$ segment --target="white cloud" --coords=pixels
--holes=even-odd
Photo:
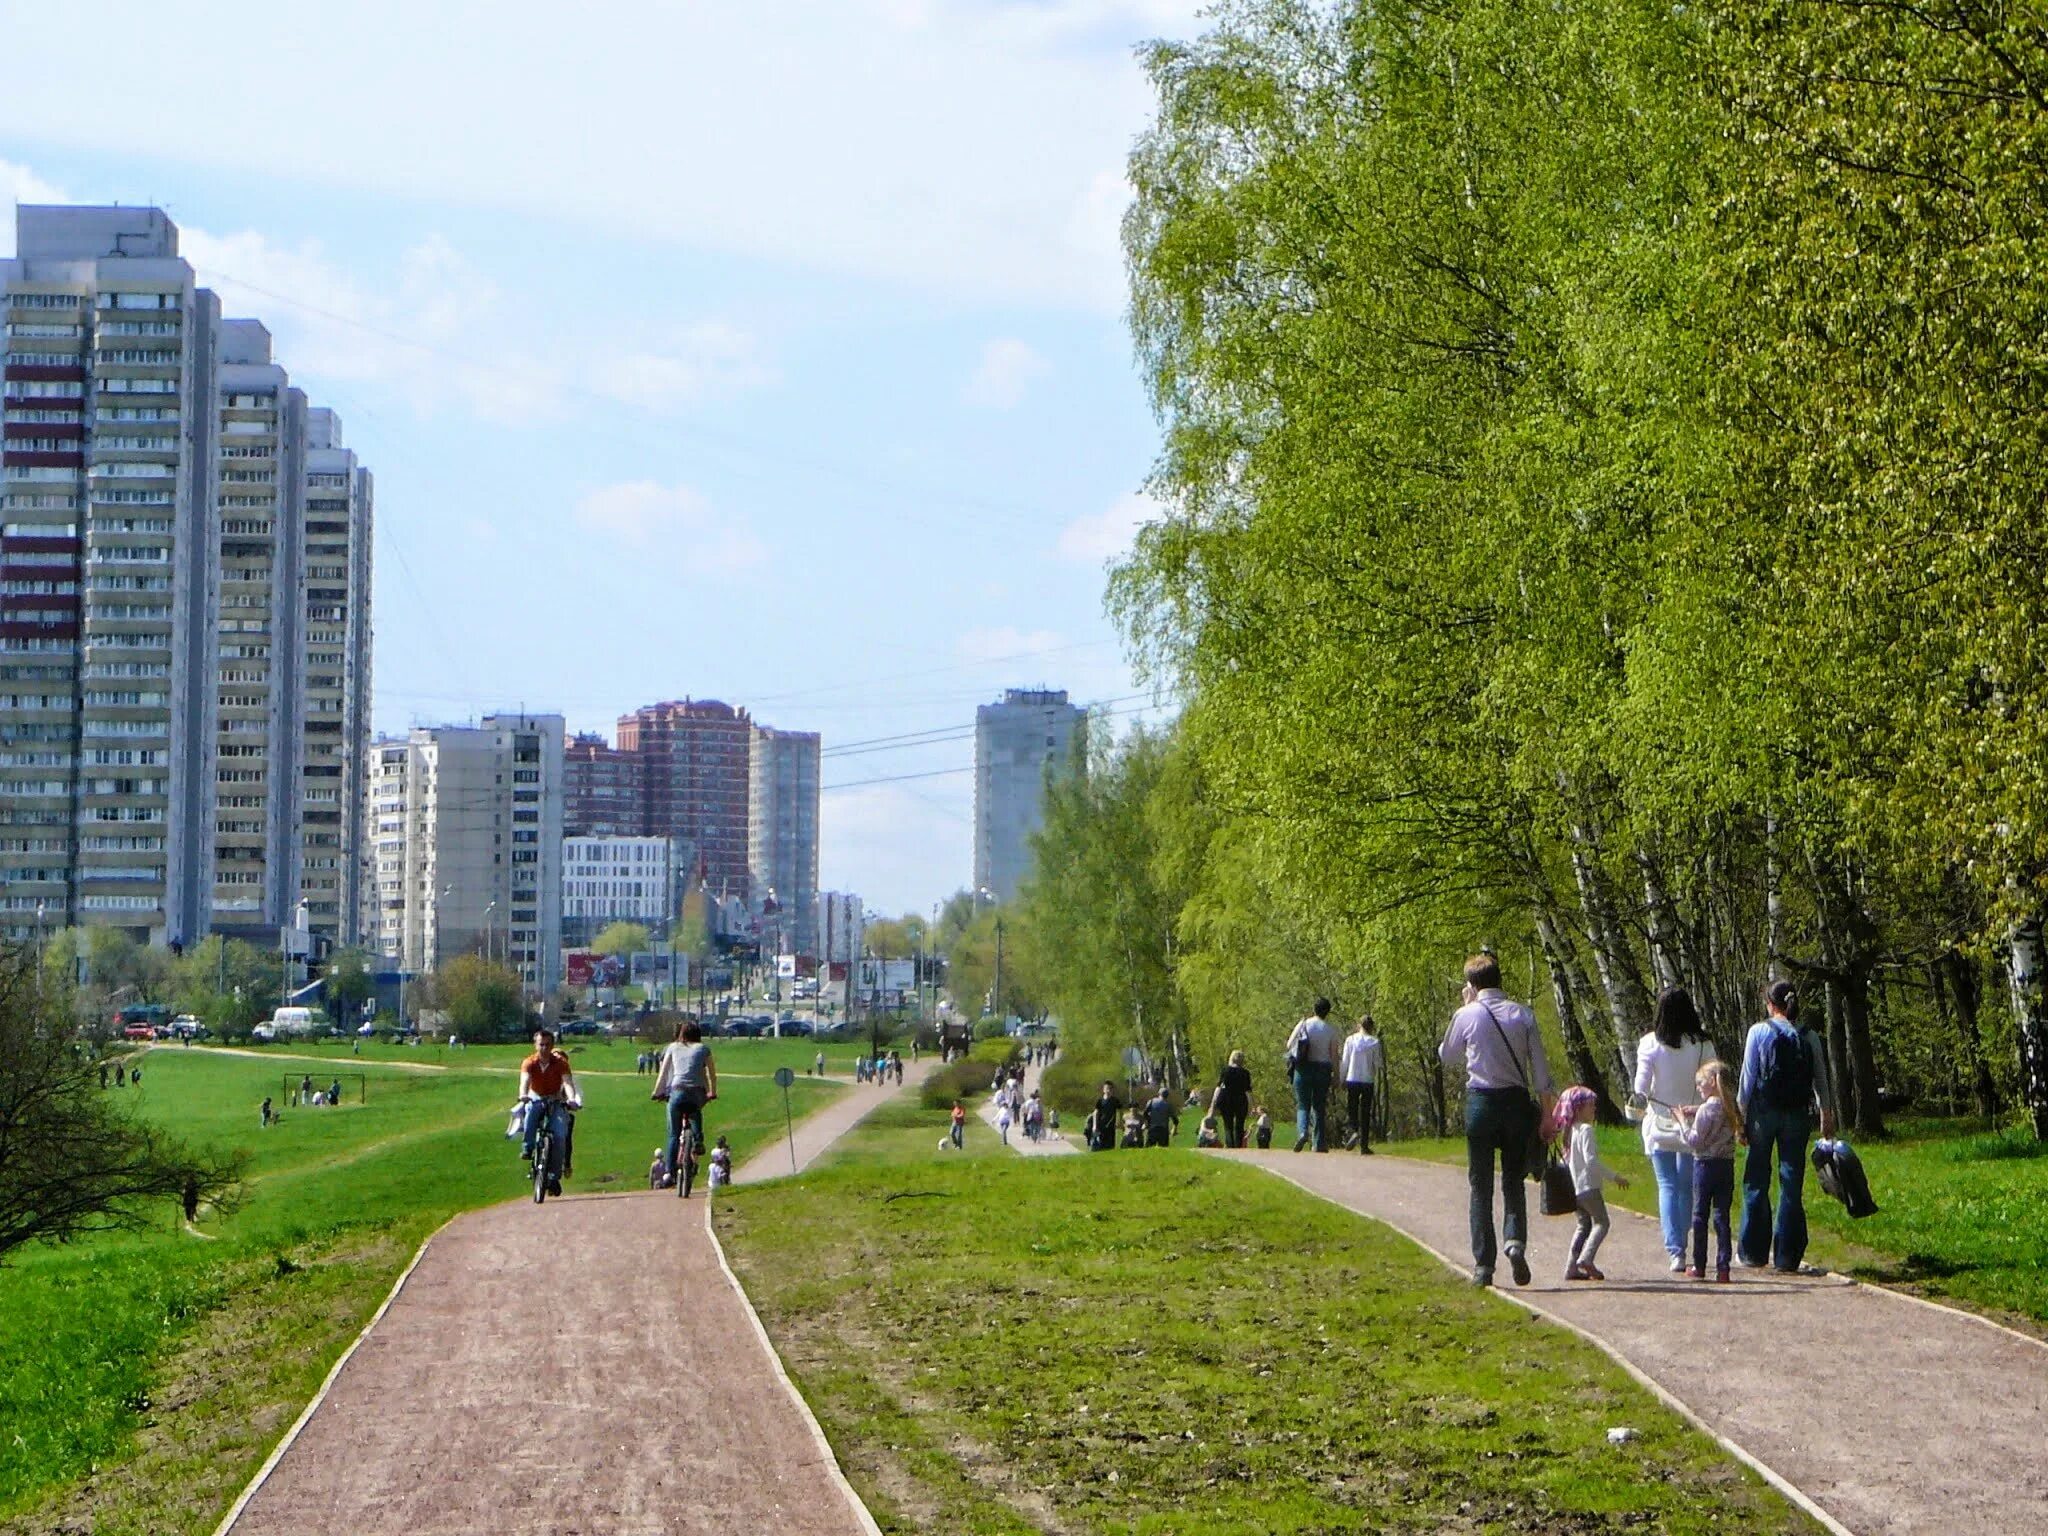
[[[969,628],[956,636],[954,649],[957,657],[965,663],[989,663],[1067,649],[1066,636],[1049,629],[1026,630],[1013,626]]]
[[[1019,404],[1031,382],[1050,373],[1051,365],[1044,357],[1022,340],[1014,338],[997,338],[985,344],[976,368],[965,387],[964,398],[968,404],[983,408],[1007,410]]]
[[[575,521],[588,532],[639,549],[661,549],[699,573],[732,574],[763,562],[767,549],[748,527],[731,516],[718,514],[701,495],[690,487],[641,480],[610,485],[586,494],[575,506]]]
[[[1142,493],[1132,493],[1121,497],[1101,511],[1075,517],[1061,532],[1055,549],[1059,557],[1070,562],[1099,566],[1121,557],[1129,551],[1139,528],[1146,523],[1160,519],[1165,511],[1154,499]]]
[[[727,398],[775,383],[778,373],[764,357],[756,337],[726,322],[710,322],[682,329],[668,344],[652,350],[631,350],[603,364],[595,382],[601,391],[625,404],[655,409],[694,405],[710,398]]]
[[[918,292],[1114,312],[1124,300],[1122,271],[1108,234],[1122,190],[1112,167],[1148,119],[1154,100],[1132,48],[1150,36],[1191,34],[1203,0],[762,0],[750,6],[639,7],[629,47],[614,28],[562,29],[557,6],[537,0],[500,0],[486,32],[446,25],[438,8],[399,0],[357,0],[324,16],[318,46],[324,77],[351,81],[351,90],[306,92],[305,71],[281,66],[307,47],[297,15],[256,0],[218,0],[205,30],[112,30],[94,38],[94,90],[81,93],[65,70],[15,71],[0,109],[0,141],[28,133],[67,152],[131,154],[137,122],[104,109],[108,100],[147,102],[146,135],[157,158],[432,205],[451,200],[597,231],[895,282]],[[9,50],[20,57],[59,56],[77,40],[68,6],[10,11]],[[235,82],[238,122],[264,124],[262,133],[222,134],[217,101],[204,92],[163,93],[161,81],[195,69]]]

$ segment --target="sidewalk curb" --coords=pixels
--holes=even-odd
[[[380,1305],[326,1374],[316,1392],[262,1464],[214,1530],[213,1536],[228,1536],[233,1527],[323,1403],[351,1358],[395,1302],[405,1285],[424,1258],[433,1240],[465,1212],[460,1212],[445,1221],[425,1238]]]
[[[721,1272],[745,1312],[758,1343],[782,1389],[808,1428],[821,1462],[844,1497],[864,1536],[883,1536],[879,1526],[847,1478],[826,1435],[810,1407],[790,1377],[756,1309],[729,1263],[713,1221],[713,1203],[707,1190],[704,1219],[706,1233]]]
[[[1764,1479],[1772,1487],[1835,1536],[1858,1536],[1799,1488],[1752,1453],[1708,1425],[1697,1413],[1600,1337],[1568,1319],[1553,1312],[1517,1290],[1492,1287],[1492,1295],[1564,1329],[1593,1345],[1670,1409]],[[1260,1164],[1261,1171],[1354,1216],[1380,1224],[1429,1253],[1462,1279],[1468,1275],[1470,1267],[1440,1250],[1412,1232],[1385,1217],[1361,1211],[1304,1184],[1286,1172]]]

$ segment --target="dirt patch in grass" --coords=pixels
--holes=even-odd
[[[927,1128],[883,1127],[832,1171],[722,1196],[717,1216],[733,1262],[861,1493],[887,1532],[1173,1532],[1177,1536],[1354,1531],[1811,1531],[1811,1522],[1576,1338],[1461,1285],[1404,1240],[1253,1172],[1175,1152],[1110,1160],[934,1159]],[[888,1194],[913,1187],[950,1198],[891,1202]],[[1615,1424],[1636,1432],[1620,1446],[1605,1437]]]
[[[223,1278],[225,1300],[205,1313],[131,1406],[140,1417],[132,1453],[107,1470],[96,1470],[7,1521],[9,1536],[165,1536],[209,1531],[313,1392],[336,1356],[365,1324],[418,1244],[409,1236],[359,1232],[243,1258]]]

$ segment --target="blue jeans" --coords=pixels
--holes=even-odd
[[[1730,1215],[1734,1186],[1734,1158],[1699,1159],[1695,1164],[1693,1210],[1691,1232],[1692,1268],[1704,1274],[1706,1267],[1707,1236],[1710,1216],[1714,1230],[1717,1248],[1717,1271],[1726,1273],[1730,1264]]]
[[[1753,1104],[1747,1122],[1749,1148],[1743,1176],[1744,1204],[1739,1251],[1745,1262],[1760,1266],[1768,1261],[1784,1272],[1797,1270],[1803,1259],[1809,1237],[1802,1198],[1807,1146],[1814,1125],[1811,1115],[1805,1111],[1791,1112]],[[1775,1231],[1769,1189],[1775,1159],[1778,1191]]]
[[[1493,1210],[1494,1158],[1498,1152],[1506,1245],[1511,1249],[1524,1247],[1527,1235],[1526,1179],[1528,1143],[1539,1110],[1535,1101],[1521,1088],[1468,1090],[1466,1102],[1466,1135],[1468,1147],[1469,1227],[1475,1267],[1490,1274],[1495,1265],[1496,1243]]]
[[[1683,1256],[1692,1224],[1694,1202],[1694,1159],[1691,1153],[1678,1150],[1649,1152],[1658,1191],[1660,1221],[1665,1249],[1670,1255]]]
[[[681,1130],[686,1117],[694,1122],[694,1142],[700,1149],[703,1144],[702,1096],[694,1090],[678,1089],[671,1092],[667,1102],[667,1116],[668,1128],[665,1150],[671,1179],[680,1179],[681,1173],[679,1154]]]
[[[569,1130],[569,1116],[563,1103],[557,1099],[530,1098],[527,1102],[523,1127],[523,1153],[530,1159],[544,1115],[548,1123],[552,1137],[552,1149],[548,1174],[557,1180],[561,1175]]]
[[[1293,1079],[1297,1105],[1297,1142],[1313,1135],[1315,1150],[1320,1152],[1328,1151],[1327,1103],[1332,1074],[1332,1067],[1326,1063],[1303,1062],[1296,1067]]]

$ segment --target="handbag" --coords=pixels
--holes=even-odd
[[[1560,1216],[1573,1214],[1577,1208],[1577,1196],[1570,1170],[1565,1164],[1554,1157],[1547,1156],[1541,1169],[1539,1205],[1540,1213],[1546,1216]]]

